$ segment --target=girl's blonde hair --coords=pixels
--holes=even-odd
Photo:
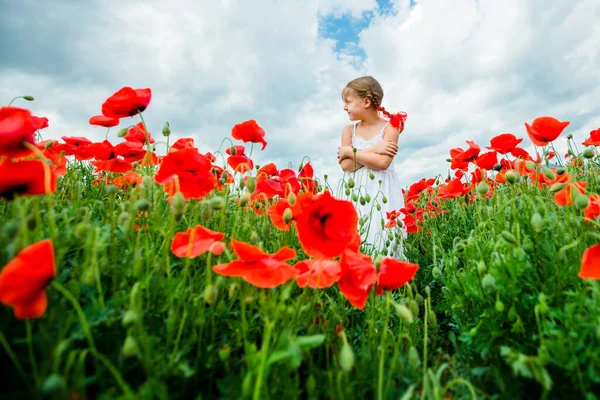
[[[378,81],[371,76],[362,76],[351,81],[346,85],[342,91],[342,100],[349,90],[353,90],[360,98],[369,98],[373,107],[377,110],[382,112],[385,116],[389,118],[392,125],[402,130],[404,129],[404,123],[407,117],[406,113],[402,112],[395,114],[390,113],[381,105],[384,95],[383,89]]]

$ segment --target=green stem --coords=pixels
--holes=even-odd
[[[37,364],[33,351],[32,336],[31,321],[26,319],[26,330],[29,360],[31,365],[34,377],[35,384],[38,389],[40,385]]]
[[[257,400],[261,398],[261,389],[264,372],[269,349],[269,341],[270,343],[272,325],[267,318],[265,321],[265,332],[263,338],[263,342],[261,348],[261,362],[257,377],[255,388],[253,396],[253,400]]]
[[[379,362],[378,380],[377,395],[378,400],[383,400],[383,387],[384,375],[385,353],[386,339],[388,327],[390,310],[389,311],[390,296],[390,292],[387,290],[385,300],[385,321],[383,326],[383,330],[382,337],[380,344],[380,350],[381,352]]]
[[[8,342],[2,332],[0,330],[0,343],[6,352],[18,371],[24,379],[25,381],[29,380],[27,375],[24,371],[18,359],[12,350]]]

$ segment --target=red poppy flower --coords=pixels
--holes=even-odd
[[[485,148],[487,149],[496,151],[501,154],[506,154],[510,152],[519,144],[524,140],[521,138],[517,139],[515,135],[508,133],[504,133],[492,138],[490,142],[491,146]]]
[[[98,115],[90,118],[89,123],[90,125],[106,127],[106,128],[110,128],[119,125],[121,119],[117,118],[113,118],[107,117],[103,115]]]
[[[170,152],[163,158],[159,168],[154,177],[156,182],[164,185],[165,192],[172,196],[179,191],[183,194],[184,198],[203,198],[214,189],[216,183],[216,178],[211,169],[211,162],[202,155],[194,148],[186,148],[181,150]]]
[[[361,310],[364,308],[371,289],[377,280],[377,274],[375,266],[372,263],[371,257],[361,253],[349,249],[345,249],[340,257],[341,275],[337,285],[345,298],[355,307]]]
[[[150,144],[155,144],[155,141],[149,131],[147,131],[142,122],[139,123],[130,128],[127,133],[124,137],[125,140],[132,142],[138,142],[146,144],[147,138]]]
[[[600,146],[600,128],[598,128],[598,129],[590,131],[590,137],[583,142],[582,143],[583,145],[588,146],[594,145],[595,146]]]
[[[412,279],[419,268],[417,264],[410,263],[387,257],[383,259],[380,265],[378,283],[376,289],[376,294],[381,295],[384,290],[394,290],[405,285],[407,283]]]
[[[288,196],[291,193],[298,194],[300,190],[301,186],[299,181],[294,170],[290,169],[283,169],[279,171],[278,175],[284,192],[284,196]]]
[[[116,154],[120,156],[125,157],[133,158],[137,160],[143,158],[147,151],[144,147],[143,143],[139,142],[131,142],[127,141],[118,144],[114,147]]]
[[[584,279],[600,279],[600,244],[596,244],[586,249],[583,254],[581,262],[581,267],[578,276]]]
[[[595,220],[600,214],[600,195],[593,194],[589,196],[589,199],[588,204],[584,211],[584,216],[586,220]]]
[[[172,241],[171,248],[172,252],[178,257],[186,257],[193,258],[206,252],[209,251],[216,255],[221,254],[225,247],[224,243],[220,241],[224,238],[225,234],[210,230],[201,225],[199,225],[194,228],[188,228],[186,232],[180,232],[176,233]]]
[[[245,143],[249,142],[258,143],[262,143],[262,147],[261,150],[264,150],[267,145],[267,143],[264,138],[265,134],[264,130],[259,126],[255,120],[251,119],[236,125],[232,128],[232,137],[237,140],[241,140]]]
[[[298,262],[293,266],[299,271],[299,275],[296,277],[296,281],[299,287],[303,288],[307,286],[316,289],[323,289],[331,286],[335,283],[339,281],[341,274],[341,269],[340,265],[337,261],[329,260],[321,260],[309,259]]]
[[[143,178],[140,174],[136,172],[130,171],[123,175],[117,177],[113,179],[113,184],[118,187],[122,189],[129,185],[134,186],[141,184],[143,182]]]
[[[47,128],[49,125],[49,121],[47,117],[42,117],[32,116],[32,124],[35,130],[39,130]]]
[[[494,166],[494,165],[498,164],[497,155],[496,151],[489,151],[491,152],[487,152],[480,155],[476,158],[475,163],[477,166],[486,170],[492,170]]]
[[[278,174],[277,168],[275,164],[273,163],[268,163],[260,168],[257,172],[257,180],[261,181],[267,179],[268,179]]]
[[[107,117],[116,118],[121,118],[130,117],[144,111],[148,106],[151,100],[151,89],[133,89],[130,87],[123,87],[104,102],[102,106],[102,114]]]
[[[41,160],[23,160],[14,162],[7,161],[0,163],[0,197],[10,200],[17,195],[39,195],[56,192],[56,176],[53,172],[50,166]]]
[[[322,194],[315,197],[311,203],[302,208],[302,212],[296,219],[296,228],[298,232],[298,238],[302,248],[306,254],[314,258],[332,258],[340,256],[346,247],[351,246],[352,250],[358,251],[356,243],[360,244],[357,228],[358,220],[357,212],[352,202],[333,198],[328,190]]]
[[[34,137],[35,127],[29,110],[13,107],[0,107],[0,156],[5,156],[12,157],[27,154],[31,151],[27,147],[23,146],[22,142],[26,142],[32,144],[35,142]]]
[[[236,145],[236,146],[229,147],[225,149],[226,154],[230,155],[241,156],[245,154],[245,147],[240,145]],[[235,153],[235,154],[232,153],[236,152]]]
[[[556,192],[554,196],[554,201],[557,205],[562,206],[573,205],[573,199],[574,189],[578,191],[579,193],[584,194],[587,185],[587,181],[579,181],[577,182],[569,183],[561,190]]]
[[[39,318],[43,315],[47,307],[46,287],[56,275],[54,250],[52,242],[46,239],[33,244],[21,250],[0,272],[0,302],[12,307],[16,318],[21,319]]]
[[[171,147],[171,151],[176,150],[180,150],[186,148],[194,148],[194,139],[192,138],[179,138]]]
[[[133,164],[129,162],[119,158],[114,158],[109,160],[93,161],[89,162],[96,167],[96,171],[104,171],[116,173],[122,173],[130,171],[134,169]]]
[[[250,244],[238,241],[232,238],[231,242],[233,250],[239,258],[226,264],[221,264],[211,267],[215,273],[225,276],[236,276],[240,277],[250,284],[262,288],[274,288],[294,278],[299,272],[297,269],[283,262],[292,259],[297,255],[294,250],[286,246],[282,248],[274,254],[267,254],[259,248]]]
[[[243,174],[254,169],[254,165],[253,160],[242,154],[241,155],[229,156],[227,159],[227,164],[236,172]]]
[[[544,146],[556,139],[569,124],[569,121],[562,122],[552,117],[538,117],[531,124],[525,123],[527,132],[533,143],[539,146]]]

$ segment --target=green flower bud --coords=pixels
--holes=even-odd
[[[412,312],[406,305],[402,304],[394,304],[396,311],[401,318],[405,320],[408,324],[412,324],[414,320],[413,314]]]
[[[162,132],[163,136],[167,137],[170,136],[171,132],[170,128],[169,123],[170,122],[166,121],[163,127]]]
[[[503,303],[503,302],[498,299],[495,304],[495,308],[498,313],[502,313],[504,311],[505,307]]]
[[[574,204],[577,209],[584,209],[588,206],[589,200],[588,196],[585,195],[578,192],[575,195]]]
[[[477,193],[478,193],[483,196],[483,195],[487,194],[489,190],[489,186],[485,182],[481,182],[477,187],[476,189]]]
[[[122,323],[124,327],[128,327],[138,322],[139,320],[139,315],[136,311],[132,310],[128,310],[123,316],[122,321]]]
[[[246,186],[250,194],[254,193],[256,186],[255,178],[251,177],[248,177],[248,179],[246,183]]]
[[[536,212],[535,211],[532,215],[530,222],[532,227],[534,231],[538,233],[541,232],[544,228],[544,220],[540,213]]]
[[[556,172],[559,176],[565,173],[567,171],[563,168],[557,168]]]
[[[210,207],[214,210],[221,210],[225,208],[226,204],[226,202],[224,198],[220,196],[214,196],[210,201]]]
[[[60,375],[56,373],[53,373],[46,378],[42,385],[42,392],[46,395],[51,396],[61,394],[65,394],[67,386],[65,379]]]
[[[495,284],[496,280],[495,280],[494,276],[489,273],[482,278],[481,282],[483,289],[488,290],[495,290]]]
[[[343,371],[347,372],[351,371],[354,365],[355,361],[355,356],[350,344],[346,342],[343,345],[340,353],[339,358],[340,365]]]
[[[408,357],[409,363],[413,369],[417,369],[420,365],[420,357],[418,352],[415,346],[410,346],[408,353]]]
[[[365,196],[365,201],[368,203],[370,203],[371,199],[370,195],[367,193]]]
[[[505,180],[509,183],[513,184],[518,182],[520,178],[518,174],[514,171],[510,170],[511,171],[507,171],[505,175]]]
[[[283,215],[283,219],[286,224],[288,224],[292,221],[293,215],[292,216],[292,211],[289,207],[285,209]]]
[[[505,230],[501,232],[503,239],[510,243],[516,245],[518,244],[517,240],[513,234]]]
[[[212,304],[216,301],[218,294],[218,288],[213,285],[209,285],[205,287],[204,294],[204,299],[207,304]]]
[[[369,171],[369,176],[370,180],[374,180],[375,178],[375,176],[373,172],[371,171]]]
[[[353,178],[349,178],[348,182],[347,183],[347,187],[351,189],[355,187],[355,182]]]
[[[25,95],[24,97],[23,95],[23,99],[27,100],[28,101],[34,101],[35,98],[34,97],[29,95]]]
[[[542,170],[543,174],[547,177],[546,178],[552,181],[556,179],[556,177],[552,170],[546,167],[543,167]]]
[[[240,201],[239,204],[241,207],[245,207],[248,203],[250,196],[251,195],[247,192],[246,192],[240,197]]]
[[[219,359],[224,362],[225,361],[226,361],[230,358],[231,350],[230,346],[226,345],[227,346],[223,347],[218,350]]]
[[[136,341],[132,336],[128,335],[125,340],[122,349],[123,355],[127,358],[135,356],[138,354],[139,350],[138,346]]]
[[[560,182],[553,184],[549,189],[550,193],[554,193],[559,191],[563,189],[566,185],[565,183],[561,183]]]
[[[124,137],[128,132],[130,128],[131,127],[126,127],[121,129],[117,132],[117,136],[120,137]]]
[[[290,192],[288,196],[288,203],[291,205],[289,206],[294,206],[296,203],[296,195],[292,192]]]
[[[583,157],[587,158],[585,159],[590,159],[594,157],[595,155],[593,149],[588,147],[583,152]]]
[[[382,196],[382,200],[383,204],[385,204],[389,201],[388,200],[386,196]]]
[[[150,209],[151,205],[149,201],[145,199],[141,199],[136,202],[134,207],[138,212],[142,212],[147,211]]]
[[[111,184],[110,184],[106,186],[105,189],[108,195],[113,195],[117,193],[118,192],[118,188],[115,186]]]

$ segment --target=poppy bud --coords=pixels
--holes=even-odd
[[[538,233],[542,231],[544,228],[544,222],[543,218],[540,213],[536,212],[535,211],[532,215],[530,222],[532,227],[534,231]]]
[[[382,196],[382,200],[383,204],[385,204],[389,201],[388,200],[386,196]]]
[[[417,293],[417,296],[416,294],[415,299],[419,305],[423,304],[424,299],[423,299],[422,295],[419,294],[421,293]]]
[[[509,170],[511,171],[507,171],[505,175],[505,180],[509,183],[513,184],[518,182],[519,180],[519,176],[515,171]]]
[[[451,162],[453,160],[451,158],[447,158],[446,160],[447,162]]]
[[[122,321],[123,326],[126,327],[130,326],[138,322],[139,320],[139,315],[136,311],[132,310],[128,310],[123,316]]]
[[[536,166],[536,164],[532,161],[526,161],[526,164],[525,162],[526,167],[530,170],[535,170]]]
[[[210,201],[210,205],[213,210],[221,210],[225,208],[226,203],[224,198],[220,196],[214,196]]]
[[[477,270],[480,275],[484,274],[486,272],[487,268],[487,267],[484,261],[482,260],[480,260],[477,265]]]
[[[477,333],[478,328],[476,327],[475,327],[471,329],[470,328],[469,335],[472,337],[474,337]]]
[[[303,164],[302,161],[299,165],[298,170],[298,172],[301,172],[303,167]]]
[[[250,240],[253,244],[254,243],[258,242],[259,236],[258,238],[258,233],[256,231],[252,231],[251,233]]]
[[[292,211],[289,207],[285,209],[283,215],[283,219],[286,224],[288,224],[292,221],[293,215],[292,216]]]
[[[314,376],[315,375],[310,374],[306,382],[306,388],[308,393],[314,393],[314,392],[316,388],[316,380]]]
[[[219,357],[222,362],[227,361],[229,358],[231,353],[231,349],[230,346],[226,345],[226,346],[219,349],[218,352]]]
[[[505,307],[502,301],[498,299],[495,304],[495,308],[498,313],[502,313],[504,311]]]
[[[378,204],[376,204],[376,207],[377,211],[381,211],[381,206]]]
[[[118,220],[118,224],[124,232],[125,231],[126,231],[129,224],[131,220],[131,215],[127,212],[123,212],[119,215]]]
[[[60,394],[65,394],[66,389],[67,387],[65,379],[60,375],[56,373],[53,373],[46,378],[41,388],[43,393],[50,396]],[[63,398],[66,396],[61,396],[59,397]]]
[[[253,177],[249,177],[246,183],[246,186],[250,194],[254,193],[254,192],[256,188],[256,183],[254,178]]]
[[[291,205],[289,206],[294,206],[296,203],[296,195],[292,192],[290,192],[288,196],[288,203]]]
[[[401,318],[405,320],[408,324],[412,324],[414,320],[413,314],[409,308],[406,305],[402,304],[395,304],[395,307],[396,311]]]
[[[481,282],[483,289],[488,290],[495,290],[495,284],[496,280],[495,280],[494,276],[488,273],[482,278]]]
[[[117,136],[119,137],[123,137],[127,134],[130,127],[126,127],[121,129],[117,132]]]
[[[204,206],[201,211],[201,218],[204,223],[208,222],[212,217],[213,213],[213,211],[210,207]]]
[[[484,195],[489,192],[489,187],[486,183],[482,181],[477,187],[477,189],[476,189],[479,194],[483,196]]]
[[[108,195],[113,195],[117,193],[118,189],[117,187],[111,184],[108,184],[105,189]]]
[[[495,171],[500,171],[502,169],[502,165],[500,164],[496,164],[491,168]]]
[[[376,179],[375,178],[375,176],[373,172],[371,171],[369,171],[369,178],[372,180]]]
[[[167,137],[170,136],[171,132],[170,127],[168,121],[166,121],[163,127],[162,132],[163,136]]]
[[[415,369],[419,367],[420,363],[420,357],[418,352],[415,346],[410,346],[408,353],[408,357],[409,363],[413,369]]]
[[[355,193],[353,193],[352,196],[352,200],[353,202],[357,202],[358,200],[358,195]]]
[[[365,196],[365,201],[368,203],[370,203],[371,199],[370,195],[367,193]]]
[[[567,135],[567,139],[572,140],[573,139],[573,135],[574,134],[570,133]]]
[[[544,175],[550,180],[554,180],[556,177],[552,170],[546,167],[543,167],[542,170]]]
[[[588,196],[585,195],[577,192],[575,195],[574,204],[577,209],[585,209],[588,205],[589,201]]]
[[[565,173],[566,172],[564,168],[557,168],[556,172],[559,176]]]
[[[437,266],[435,266],[432,270],[432,275],[434,279],[439,279],[441,276],[441,272]]]
[[[587,158],[585,159],[590,159],[594,157],[595,154],[594,153],[593,149],[588,147],[583,152],[583,157]]]
[[[239,203],[241,207],[245,207],[248,203],[250,196],[251,195],[247,192],[246,192],[240,197],[240,201]]]
[[[363,207],[366,203],[365,198],[362,196],[360,196],[360,203]]]
[[[237,152],[236,148],[234,148],[236,147],[232,145],[230,148],[230,152],[232,156],[236,156]]]
[[[233,283],[229,285],[228,292],[229,299],[233,299],[237,291],[237,285],[234,283]]]
[[[345,342],[343,345],[339,356],[339,360],[342,370],[347,372],[352,370],[355,361],[355,357],[352,349],[349,343]]]
[[[132,336],[128,335],[125,340],[122,348],[123,354],[126,358],[132,357],[137,355],[139,350],[138,346],[136,341]]]
[[[505,240],[510,243],[516,245],[518,244],[517,240],[513,234],[507,231],[502,231],[502,236],[504,239]]]
[[[23,99],[27,100],[28,101],[34,101],[34,97],[29,95],[25,95],[24,97],[23,95]]]
[[[266,219],[263,223],[262,229],[262,233],[264,237],[268,239],[270,235],[271,231],[271,225]]]
[[[347,188],[345,190],[345,194],[346,196],[350,196],[351,191],[349,190],[351,189]]]
[[[412,315],[418,317],[419,315],[419,306],[416,300],[410,300],[409,304],[411,309]]]
[[[565,183],[561,183],[559,182],[554,184],[549,188],[550,193],[554,193],[559,191],[563,189],[566,185]]]
[[[146,199],[141,199],[136,202],[134,208],[135,206],[136,211],[140,212],[147,211],[149,210],[151,206],[150,202]]]
[[[213,285],[210,285],[206,286],[203,294],[204,296],[204,301],[208,304],[212,304],[216,301],[218,293],[218,292],[217,288]]]
[[[185,200],[182,193],[178,192],[173,196],[171,204],[172,211],[176,221],[179,222],[183,216],[183,215],[185,211]]]
[[[432,309],[429,309],[428,311],[429,323],[432,328],[435,328],[437,324],[437,317],[435,313]]]
[[[349,178],[349,179],[347,183],[347,187],[351,189],[355,187],[355,183],[353,178]]]

